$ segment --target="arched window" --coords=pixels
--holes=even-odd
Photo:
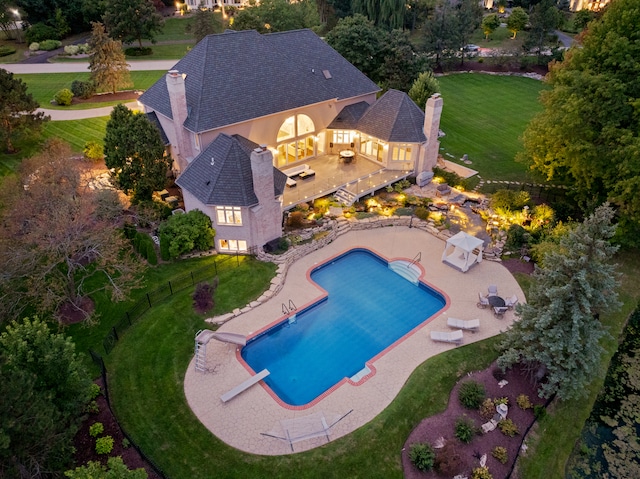
[[[312,119],[308,116],[303,114],[299,114],[287,118],[282,124],[278,132],[277,139],[277,166],[282,166],[299,161],[314,155],[314,138],[315,126]]]

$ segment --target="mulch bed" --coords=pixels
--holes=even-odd
[[[131,446],[126,447],[122,444],[125,437],[120,428],[118,423],[108,407],[105,396],[101,394],[96,400],[99,408],[99,412],[89,414],[88,418],[84,421],[74,439],[75,454],[74,458],[76,465],[84,465],[90,461],[96,461],[106,465],[108,457],[115,457],[120,456],[129,469],[145,468],[149,479],[162,479],[141,456],[135,448]],[[90,436],[89,431],[90,426],[97,422],[101,422],[104,426],[104,432],[101,436],[110,435],[114,440],[114,446],[110,456],[100,455],[95,452],[95,445],[96,439]],[[102,381],[99,380],[95,382],[104,390]]]
[[[119,91],[114,94],[112,93],[102,93],[94,95],[88,99],[84,99],[76,97],[72,98],[72,104],[95,103],[118,101],[137,100],[141,92],[137,91]]]
[[[508,371],[504,377],[509,383],[501,389],[493,373],[497,368],[494,363],[490,368],[470,374],[459,381],[452,391],[446,412],[424,419],[409,435],[402,452],[402,461],[405,479],[431,479],[450,478],[460,473],[463,477],[471,477],[472,470],[480,465],[479,458],[483,453],[487,455],[486,465],[494,479],[504,479],[508,477],[523,439],[522,435],[534,421],[533,409],[521,410],[515,399],[522,393],[528,396],[532,404],[544,404],[544,400],[537,397],[537,388],[521,370],[516,368]],[[517,426],[520,433],[512,437],[505,436],[498,428],[485,434],[476,435],[469,444],[464,444],[454,436],[455,420],[464,415],[473,420],[478,428],[487,421],[482,418],[479,412],[463,408],[458,399],[458,390],[463,381],[474,380],[484,385],[487,397],[494,398],[508,397],[509,401],[507,418],[512,420]],[[414,467],[409,458],[409,452],[411,445],[417,442],[427,442],[433,446],[439,438],[444,438],[451,448],[449,455],[459,454],[459,463],[454,474],[441,475],[434,470],[423,472]],[[492,456],[492,451],[497,445],[507,449],[508,460],[505,465]],[[437,455],[439,449],[435,449]]]

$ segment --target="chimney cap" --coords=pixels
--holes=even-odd
[[[173,70],[169,70],[168,73],[170,75],[173,77],[177,77],[179,74],[179,70],[175,69],[171,69]]]

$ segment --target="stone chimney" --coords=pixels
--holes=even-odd
[[[258,205],[251,208],[252,212],[252,244],[262,246],[269,241],[278,238],[282,235],[281,225],[282,221],[281,203],[275,197],[274,177],[273,156],[270,150],[265,146],[261,146],[251,151],[251,164],[254,192],[258,200]]]
[[[436,166],[438,157],[440,143],[438,137],[440,121],[443,105],[443,101],[439,93],[435,93],[427,100],[425,111],[425,117],[423,129],[424,133],[427,138],[427,143],[425,149],[425,154],[420,159],[420,163],[416,169],[416,175],[426,171],[432,171],[433,167]]]
[[[183,126],[188,116],[188,112],[186,100],[185,80],[178,70],[170,70],[166,76],[166,80],[174,126],[174,136],[176,143],[172,145],[172,149],[177,165],[178,170],[182,172],[193,158],[194,154],[190,136]]]

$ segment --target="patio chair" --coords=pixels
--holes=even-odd
[[[447,325],[451,328],[456,329],[460,329],[470,331],[474,333],[479,330],[480,324],[479,319],[464,320],[456,318],[449,317],[447,321]]]
[[[481,293],[478,293],[479,301],[477,304],[477,307],[483,309],[485,309],[490,306],[489,302],[487,297],[482,295]]]
[[[432,331],[430,334],[432,340],[442,342],[453,343],[457,345],[461,344],[463,341],[463,330],[459,329],[451,332],[444,332]]]
[[[510,310],[513,309],[518,302],[518,300],[517,295],[513,295],[512,297],[506,299],[505,302],[505,306],[507,306]]]
[[[494,316],[498,318],[502,318],[503,317],[505,312],[507,312],[509,308],[506,306],[503,306],[499,307],[494,307]]]
[[[497,296],[498,292],[497,286],[495,285],[490,285],[488,288],[488,295],[491,296]]]

